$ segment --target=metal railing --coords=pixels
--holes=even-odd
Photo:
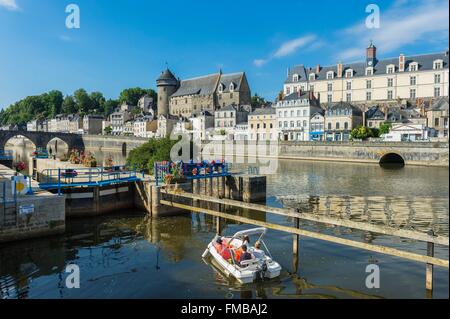
[[[135,167],[131,168],[124,166],[115,166],[113,167],[77,168],[69,168],[47,169],[43,170],[40,174],[40,178],[39,187],[42,189],[57,189],[60,195],[63,188],[90,186],[102,186],[124,182],[137,181],[144,177],[144,172],[138,172]]]

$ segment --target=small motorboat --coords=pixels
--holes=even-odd
[[[267,228],[255,228],[253,229],[245,230],[238,232],[231,237],[221,237],[216,235],[213,240],[209,243],[207,248],[201,257],[205,258],[210,255],[227,276],[232,276],[237,279],[240,283],[251,283],[258,279],[262,279],[266,278],[270,279],[278,277],[281,271],[281,267],[278,263],[274,261],[262,237],[267,233]],[[252,259],[240,261],[240,256],[242,253],[242,247],[245,237],[258,236],[258,240],[264,250],[255,248],[254,246],[248,245],[247,250],[251,255]],[[222,244],[217,243],[220,237]]]

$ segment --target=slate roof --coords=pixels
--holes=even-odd
[[[267,115],[276,114],[276,109],[272,107],[264,107],[260,108],[256,108],[253,112],[249,114],[250,116],[257,115]]]
[[[179,89],[170,97],[176,97],[188,95],[210,95],[214,93],[216,89],[220,76],[220,72],[216,74],[213,74],[205,76],[193,78],[181,81]]]
[[[379,106],[373,106],[368,110],[366,112],[366,118],[369,120],[384,120],[385,118],[385,113],[380,110]]]
[[[352,110],[352,115],[361,116],[362,116],[362,111],[357,107],[347,102],[341,102],[333,104],[328,108],[328,111],[348,110]]]
[[[223,92],[225,92],[225,93],[230,91],[230,84],[233,83],[234,85],[234,91],[239,91],[242,83],[243,75],[244,77],[244,72],[238,72],[240,73],[225,74],[221,75],[219,83],[223,84],[224,88]]]
[[[431,109],[433,111],[440,111],[449,110],[449,98],[447,97],[441,97],[432,104]]]
[[[314,73],[316,74],[316,80],[326,80],[326,76],[329,71],[333,71],[336,78],[337,72],[337,65],[321,67],[320,72],[316,73],[316,67],[310,68],[305,66],[302,64],[293,67],[289,70],[287,78],[285,81],[286,84],[291,83],[298,83],[293,81],[294,74],[299,74],[299,82],[309,81],[309,74]],[[443,68],[448,68],[449,58],[446,52],[436,53],[411,56],[405,56],[405,73],[409,71],[409,65],[413,62],[418,62],[418,71],[431,70],[433,69],[433,61],[440,59],[444,60]],[[373,67],[373,75],[381,75],[386,74],[387,66],[391,64],[395,65],[395,72],[398,72],[398,57],[378,60]],[[345,71],[351,68],[354,72],[353,77],[365,77],[366,63],[365,61],[355,63],[343,64],[343,76],[345,76]]]
[[[157,84],[160,85],[178,85],[178,81],[171,71],[169,69],[165,69],[167,70],[163,71],[157,80]]]

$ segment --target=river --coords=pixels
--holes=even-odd
[[[117,214],[94,218],[68,220],[65,235],[0,245],[0,298],[243,298],[425,298],[425,264],[418,263],[301,237],[297,270],[293,265],[292,252],[292,235],[270,230],[265,238],[274,258],[284,267],[280,279],[243,287],[227,279],[200,257],[208,242],[214,235],[214,227],[210,217],[195,214],[184,216],[156,219],[146,218],[142,211],[124,211]],[[439,234],[448,236],[449,212],[449,168],[406,167],[396,170],[386,170],[377,165],[283,160],[279,162],[277,173],[268,176],[267,205],[279,207],[298,207],[310,212],[424,231],[432,229]],[[301,227],[351,239],[369,242],[419,253],[426,254],[426,244],[392,237],[322,226],[312,223],[302,223]],[[448,298],[449,269],[435,267],[433,298]],[[69,289],[65,287],[66,267],[70,262],[80,266],[81,289]],[[380,269],[380,289],[370,289],[365,286],[367,264],[377,264]],[[261,218],[292,226],[292,221],[284,217],[268,215]],[[117,165],[124,161],[121,153],[95,154],[101,160],[111,155]],[[223,232],[230,234],[249,227],[228,223]],[[16,158],[24,158],[29,151],[23,145],[14,147]],[[448,259],[448,248],[436,246],[436,257]]]

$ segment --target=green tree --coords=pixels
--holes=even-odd
[[[77,106],[74,97],[70,95],[69,95],[65,97],[62,104],[62,113],[66,115],[68,114],[72,114],[77,112]]]
[[[89,96],[89,97],[91,101],[91,107],[90,111],[96,114],[99,114],[103,113],[104,109],[104,105],[106,101],[106,100],[101,92],[92,92]]]
[[[255,95],[251,97],[251,105],[253,108],[257,108],[263,106],[267,103],[265,99],[262,97],[258,96],[258,95],[256,92]]]
[[[54,117],[62,112],[62,107],[64,99],[62,92],[61,92],[57,90],[53,90],[51,91],[42,95],[43,101],[46,106],[46,110],[44,116],[44,117],[49,118],[54,118]]]
[[[104,103],[103,108],[103,115],[106,116],[110,115],[119,105],[119,101],[117,100],[109,99]]]
[[[149,89],[145,89],[138,87],[134,87],[136,88],[129,88],[122,91],[119,96],[119,103],[121,104],[126,103],[130,105],[136,106],[138,103],[139,99],[143,96],[147,94],[152,95],[154,95],[154,99],[156,98],[156,94],[154,90]]]
[[[91,109],[92,109],[93,103],[90,97],[86,91],[86,90],[82,89],[79,89],[74,92],[74,97],[78,113],[78,114],[83,115],[90,113]]]
[[[379,134],[381,135],[388,134],[390,131],[392,127],[392,124],[388,122],[384,122],[386,123],[382,123],[380,126]]]
[[[365,126],[358,126],[351,131],[351,135],[352,139],[366,139],[370,137],[374,137],[373,135],[373,131]]]
[[[106,128],[105,126],[104,132],[106,135],[110,135],[112,132],[112,128],[111,126],[107,126]]]
[[[170,161],[170,152],[172,148],[177,142],[176,140],[172,140],[169,138],[164,138],[162,139],[151,139],[146,143],[130,151],[130,152],[127,158],[127,165],[135,166],[140,170],[146,170],[153,173],[153,167],[155,162],[164,161]]]

